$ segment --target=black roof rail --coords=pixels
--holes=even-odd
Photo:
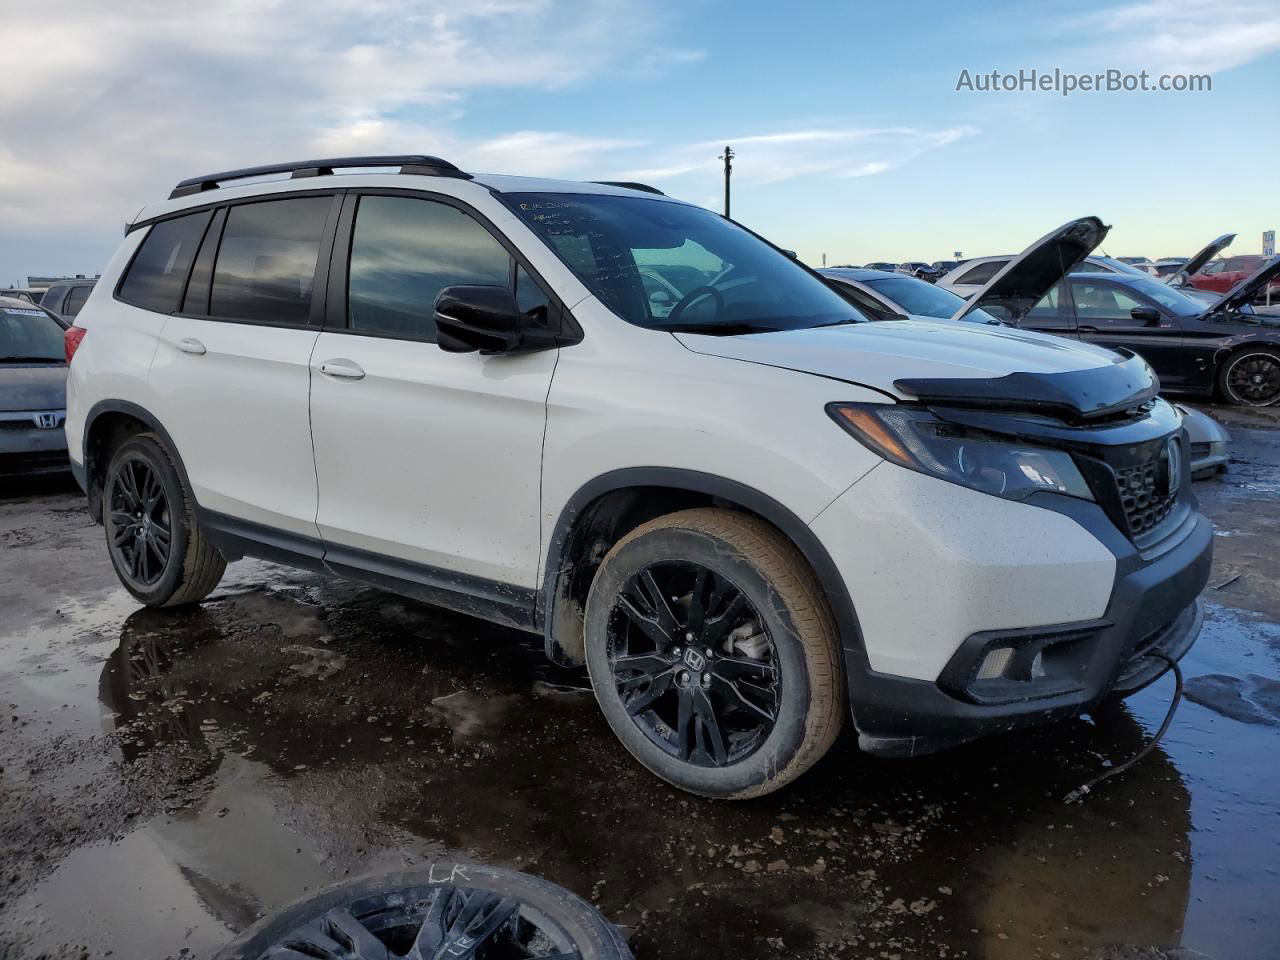
[[[422,155],[391,155],[387,156],[363,156],[320,159],[258,166],[194,177],[180,182],[170,194],[170,200],[219,188],[221,182],[290,172],[292,178],[301,178],[332,175],[336,169],[368,167],[400,167],[398,173],[470,179],[470,175],[466,174],[453,164],[438,157]]]
[[[628,181],[590,181],[597,184],[637,190],[658,195],[667,196],[664,192],[657,188],[643,183]]]

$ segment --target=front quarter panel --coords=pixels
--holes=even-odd
[[[638,468],[667,468],[704,473],[739,483],[776,501],[805,523],[881,461],[832,422],[824,408],[829,401],[885,401],[884,395],[836,380],[745,361],[693,353],[669,334],[627,325],[591,297],[573,311],[589,334],[584,342],[562,351],[549,396],[542,497],[543,561],[562,512],[578,491],[592,481],[614,471]]]

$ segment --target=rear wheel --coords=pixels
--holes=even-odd
[[[1273,404],[1280,400],[1280,352],[1269,348],[1246,348],[1228,357],[1219,372],[1218,381],[1220,391],[1227,400],[1236,404],[1261,407]]]
[[[726,510],[695,508],[649,521],[622,539],[603,560],[588,598],[586,617],[587,664],[602,711],[624,745],[649,770],[678,787],[707,797],[744,798],[772,792],[794,779],[820,759],[838,735],[843,715],[842,679],[836,633],[826,603],[804,558],[778,531],[757,518]]]
[[[139,600],[152,607],[168,607],[199,602],[215,588],[225,570],[225,560],[201,533],[196,520],[193,501],[186,490],[171,457],[155,435],[143,433],[129,438],[113,452],[105,476],[103,519],[111,561],[122,584]]]

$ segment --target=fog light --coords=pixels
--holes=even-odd
[[[978,680],[998,679],[1003,676],[1012,659],[1014,651],[1012,647],[998,647],[989,651],[984,658],[976,678]]]

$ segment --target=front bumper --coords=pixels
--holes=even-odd
[[[61,428],[63,417],[62,411],[38,412],[32,413],[0,413],[0,477],[15,476],[64,471],[68,469],[68,454],[65,434]],[[37,417],[51,417],[51,426],[37,426]]]
[[[1209,520],[1194,512],[1183,529],[1170,539],[1177,542],[1153,559],[1132,555],[1117,555],[1117,578],[1104,616],[1093,620],[1057,626],[1054,630],[1075,630],[1088,637],[1090,646],[1075,690],[1043,697],[991,704],[973,702],[945,689],[943,684],[874,672],[856,657],[848,657],[850,694],[862,749],[878,755],[910,756],[933,752],[971,739],[1081,714],[1109,696],[1127,696],[1154,681],[1168,669],[1166,661],[1149,655],[1157,651],[1177,661],[1190,649],[1200,631],[1204,612],[1198,596],[1208,580],[1214,535]],[[963,643],[942,675],[962,673],[968,668],[959,661],[974,654],[969,642]]]

